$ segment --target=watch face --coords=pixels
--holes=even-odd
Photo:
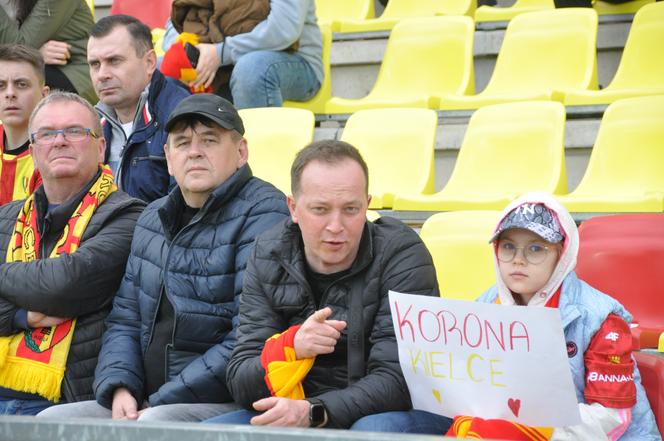
[[[310,407],[310,416],[309,414],[311,426],[317,426],[321,425],[324,421],[325,417],[325,409],[322,403],[313,403]]]

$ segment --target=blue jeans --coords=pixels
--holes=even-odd
[[[54,405],[54,403],[44,399],[27,400],[15,399],[0,399],[0,415],[34,415],[49,407]]]
[[[386,432],[443,435],[446,433],[452,423],[452,419],[424,411],[415,409],[407,411],[397,411],[387,412],[366,416],[359,419],[350,427],[350,430],[359,431]],[[250,419],[260,414],[259,412],[247,410],[241,410],[221,415],[204,421],[206,423],[229,424],[250,424]]]
[[[235,65],[230,80],[230,88],[235,108],[270,107],[281,107],[284,100],[306,101],[312,98],[317,92],[320,87],[320,83],[310,65],[297,53],[282,51],[261,50],[248,53],[242,56]]]

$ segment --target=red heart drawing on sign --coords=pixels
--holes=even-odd
[[[518,417],[519,412],[520,408],[520,403],[521,405],[520,399],[514,399],[510,398],[509,400],[508,398],[508,406],[512,412],[515,416],[516,417]]]

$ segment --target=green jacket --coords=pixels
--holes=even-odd
[[[85,0],[38,0],[32,11],[20,27],[18,23],[9,17],[4,9],[0,7],[0,43],[22,43],[38,49],[45,43],[50,40],[64,41],[71,44],[71,58],[65,66],[58,66],[81,95],[93,104],[98,102],[90,79],[86,53],[89,31],[95,22]]]

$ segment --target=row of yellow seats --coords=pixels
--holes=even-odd
[[[383,12],[379,17],[375,17],[374,0],[316,0],[317,15],[319,23],[331,26],[334,32],[358,32],[389,31],[403,18],[424,17],[443,15],[464,15],[472,17],[478,22],[485,22],[508,21],[521,13],[555,8],[553,0],[518,0],[511,7],[500,7],[482,6],[476,9],[476,0],[389,0]],[[613,4],[598,0],[593,6],[599,15],[625,14],[633,14],[643,5],[654,2],[656,0],[635,0],[620,4]]]
[[[577,188],[568,194],[564,146],[565,108],[558,102],[536,101],[501,104],[484,107],[472,115],[450,179],[440,192],[434,193],[434,149],[438,118],[435,111],[426,109],[379,109],[358,111],[349,118],[340,138],[358,147],[369,166],[369,190],[373,197],[370,208],[409,211],[443,211],[501,209],[520,195],[532,191],[543,191],[558,195],[571,212],[664,212],[664,95],[619,100],[609,106],[604,114],[585,174]],[[256,175],[272,182],[287,194],[290,189],[289,168],[296,152],[313,139],[314,115],[305,109],[249,109],[241,111],[250,147],[250,164]]]
[[[375,85],[366,97],[359,99],[332,97],[330,66],[331,31],[323,27],[325,76],[321,90],[311,101],[303,103],[287,102],[286,106],[304,108],[320,114],[347,114],[362,109],[388,107],[419,107],[446,110],[476,109],[485,105],[522,100],[556,100],[568,105],[607,104],[621,98],[664,93],[664,53],[658,45],[664,38],[664,1],[645,5],[635,16],[618,69],[611,83],[604,90],[598,90],[596,49],[598,20],[592,9],[572,8],[525,13],[515,18],[508,26],[490,81],[482,92],[475,95],[473,63],[474,25],[469,17],[435,17],[403,20],[392,31]]]

